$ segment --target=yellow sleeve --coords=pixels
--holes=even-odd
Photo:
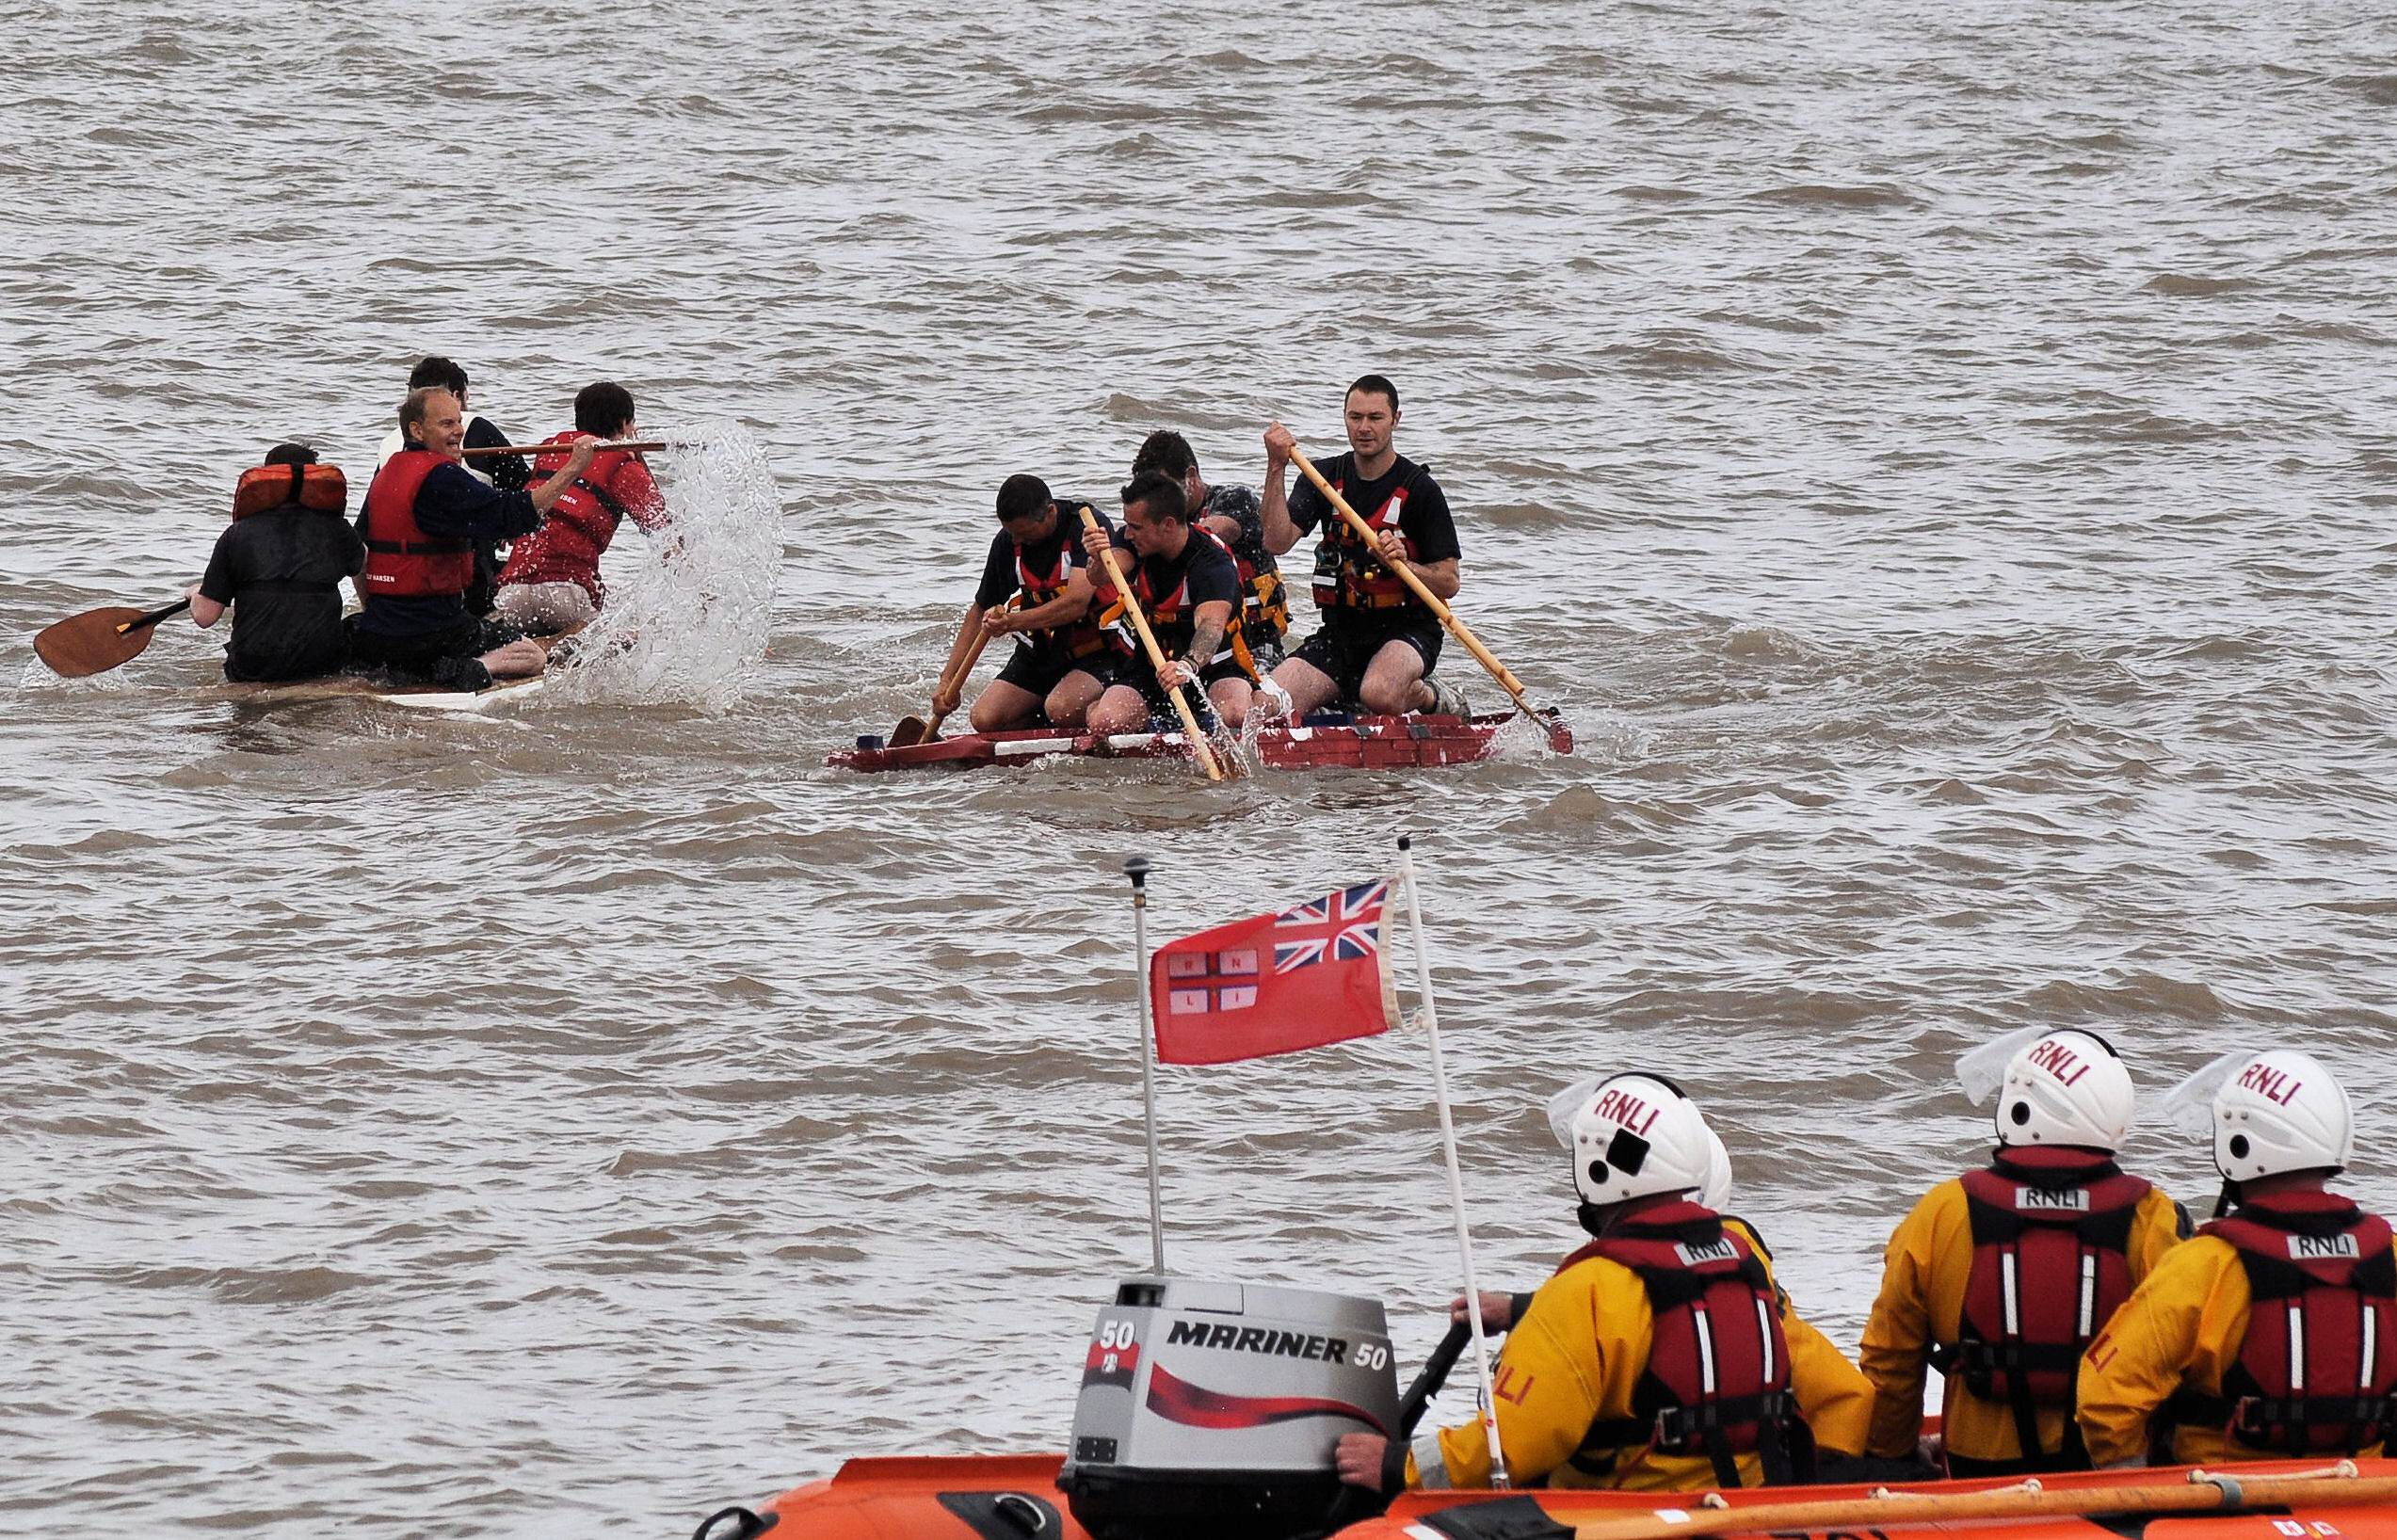
[[[2156,1409],[2185,1383],[2203,1393],[2219,1394],[2222,1368],[2235,1357],[2244,1339],[2250,1296],[2244,1269],[2232,1245],[2217,1237],[2201,1236],[2166,1251],[2086,1351],[2078,1375],[2078,1420],[2093,1464],[2101,1467],[2141,1457],[2148,1448],[2149,1421]]]
[[[2186,1216],[2181,1208],[2160,1187],[2153,1187],[2143,1198],[2134,1213],[2128,1255],[2129,1271],[2134,1285],[2150,1274],[2164,1254],[2187,1238],[2180,1227]]]
[[[1853,1455],[1864,1451],[1873,1417],[1874,1396],[1872,1385],[1836,1344],[1785,1306],[1781,1317],[1791,1360],[1792,1389],[1819,1448],[1826,1452]]]
[[[1970,1274],[1971,1237],[1961,1181],[1951,1180],[1927,1194],[1893,1232],[1886,1247],[1883,1280],[1859,1344],[1858,1367],[1871,1387],[1873,1397],[1866,1452],[1899,1459],[1914,1454],[1921,1433],[1928,1354],[1937,1338],[1934,1304],[1943,1266],[1954,1268],[1946,1254],[1961,1248],[1961,1268]]]

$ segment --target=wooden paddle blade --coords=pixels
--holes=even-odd
[[[902,718],[886,738],[886,746],[893,748],[912,746],[925,741],[928,732],[927,723],[922,718],[911,714]]]
[[[146,650],[156,629],[153,623],[120,633],[119,627],[144,618],[149,612],[131,607],[118,606],[93,610],[55,623],[37,634],[34,645],[38,657],[60,678],[83,678],[117,667]]]

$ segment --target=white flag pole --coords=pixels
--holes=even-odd
[[[1491,1465],[1490,1486],[1505,1490],[1510,1484],[1500,1439],[1486,1336],[1484,1332],[1444,1064],[1424,936],[1409,834],[1398,837],[1399,874],[1406,888],[1422,1020],[1429,1041],[1437,1105],[1460,1258],[1479,1401],[1479,1410]]]
[[[1163,1277],[1166,1268],[1162,1225],[1154,1076],[1154,1050],[1150,995],[1150,956],[1145,929],[1146,880],[1152,864],[1144,857],[1134,856],[1122,862],[1122,870],[1132,883],[1137,964],[1138,1032],[1142,1047],[1142,1079],[1147,1153],[1147,1168],[1153,1273]]]

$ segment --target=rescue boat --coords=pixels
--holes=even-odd
[[[1301,726],[1261,728],[1254,737],[1254,754],[1263,767],[1279,769],[1426,767],[1483,761],[1502,751],[1502,730],[1520,717],[1501,714],[1466,718],[1440,715],[1379,716],[1332,714],[1310,716]],[[867,772],[938,768],[959,769],[1024,765],[1057,757],[1132,759],[1181,758],[1189,753],[1185,735],[1178,730],[1111,734],[1032,730],[988,733],[971,733],[902,747],[889,747],[880,736],[861,736],[854,746],[828,755],[829,766]],[[1542,717],[1536,725],[1551,751],[1569,754],[1575,746],[1571,730],[1559,717]]]

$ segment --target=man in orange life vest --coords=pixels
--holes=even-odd
[[[1258,494],[1247,486],[1229,483],[1210,485],[1202,478],[1195,453],[1183,435],[1168,428],[1150,433],[1136,452],[1131,474],[1156,470],[1182,482],[1194,526],[1216,537],[1231,553],[1243,582],[1243,634],[1259,671],[1268,672],[1283,661],[1289,619],[1287,600],[1274,554],[1265,548],[1262,506]]]
[[[1244,724],[1257,678],[1242,632],[1242,589],[1235,562],[1219,538],[1193,525],[1184,489],[1178,480],[1160,472],[1146,472],[1122,488],[1123,525],[1118,532],[1087,531],[1084,539],[1102,603],[1102,624],[1110,627],[1119,659],[1107,689],[1087,714],[1086,724],[1094,733],[1135,733],[1170,707],[1166,693],[1195,682],[1226,728],[1236,732]],[[1124,609],[1136,602],[1166,661],[1162,668],[1152,666]],[[1104,557],[1112,545],[1134,590],[1128,599],[1114,590]]]
[[[962,665],[976,637],[1017,636],[1015,649],[994,682],[976,698],[970,719],[975,732],[992,732],[1028,727],[1043,717],[1054,728],[1077,730],[1113,674],[1112,648],[1098,625],[1080,519],[1081,502],[1055,499],[1039,476],[1019,473],[1004,481],[995,498],[1000,533],[992,538],[975,597],[963,618],[942,673],[953,682],[937,689],[931,704],[941,716],[957,708],[965,682]]]
[[[1796,1406],[1780,1303],[1763,1259],[1745,1234],[1692,1197],[1708,1181],[1713,1145],[1702,1115],[1676,1084],[1660,1075],[1625,1072],[1579,1090],[1569,1120],[1581,1225],[1597,1239],[1569,1256],[1520,1309],[1503,1295],[1484,1296],[1485,1322],[1498,1304],[1511,1328],[1492,1381],[1500,1442],[1513,1484],[1682,1491],[1808,1479],[1812,1443]],[[1336,1464],[1343,1482],[1383,1490],[1488,1486],[1492,1456],[1481,1422],[1417,1434],[1411,1448],[1373,1434],[1348,1434],[1337,1444]]]
[[[579,440],[559,471],[528,490],[506,492],[485,486],[466,472],[458,457],[464,432],[460,404],[447,390],[427,388],[411,391],[398,412],[406,446],[378,471],[367,493],[360,529],[369,554],[356,584],[362,604],[350,634],[352,664],[467,689],[482,689],[495,677],[526,677],[542,671],[547,653],[511,627],[470,615],[461,597],[473,578],[473,543],[530,534],[593,459],[592,440]]]
[[[266,682],[307,679],[337,672],[347,657],[339,583],[361,570],[367,552],[346,518],[346,482],[337,468],[318,465],[314,449],[287,442],[269,449],[261,467],[242,473],[235,489],[232,523],[217,539],[203,578],[187,592],[195,623],[211,628],[231,607],[233,618],[223,671],[230,682]]]
[[[2131,1120],[2132,1078],[2110,1044],[2091,1031],[2063,1029],[2045,1033],[2015,1051],[2005,1063],[1994,1120],[1998,1145],[1989,1165],[1932,1189],[1896,1228],[1886,1246],[1884,1277],[1860,1343],[1859,1364],[1875,1389],[1869,1453],[1901,1459],[1918,1448],[1927,1364],[1945,1373],[1941,1447],[1952,1476],[2007,1475],[2088,1468],[2089,1458],[2074,1421],[2074,1385],[2081,1356],[2115,1309],[2187,1233],[2187,1216],[2162,1189],[2119,1170],[2112,1158]]]
[[[539,530],[516,541],[499,576],[493,612],[502,619],[536,634],[552,634],[590,623],[605,601],[599,564],[623,520],[630,519],[646,533],[655,533],[669,524],[663,501],[644,461],[639,455],[609,450],[596,456],[587,469],[557,500]],[[536,472],[546,474],[560,468],[578,439],[625,440],[635,436],[635,405],[629,390],[610,380],[587,386],[575,399],[575,430],[554,435],[535,451]]]
[[[1392,441],[1400,418],[1396,387],[1383,376],[1367,374],[1349,388],[1343,415],[1350,450],[1317,468],[1377,535],[1369,548],[1310,479],[1286,493],[1284,485],[1295,440],[1279,422],[1264,432],[1267,457],[1263,504],[1264,544],[1275,554],[1286,553],[1307,532],[1322,527],[1312,588],[1322,626],[1272,672],[1274,681],[1291,699],[1290,718],[1352,698],[1365,712],[1388,714],[1430,711],[1463,715],[1467,709],[1460,693],[1429,678],[1441,650],[1443,629],[1435,614],[1395,572],[1403,565],[1444,602],[1459,590],[1460,550],[1448,503],[1428,470],[1397,454]]]
[[[2325,1186],[2353,1159],[2353,1113],[2344,1090],[2320,1063],[2303,1052],[2276,1050],[2217,1063],[2229,1072],[2210,1106],[2216,1167],[2225,1179],[2224,1208],[2193,1240],[2166,1254],[2091,1345],[2079,1370],[2079,1426],[2095,1463],[2216,1464],[2227,1461],[2381,1454],[2397,1409],[2397,1272],[2389,1225]]]

